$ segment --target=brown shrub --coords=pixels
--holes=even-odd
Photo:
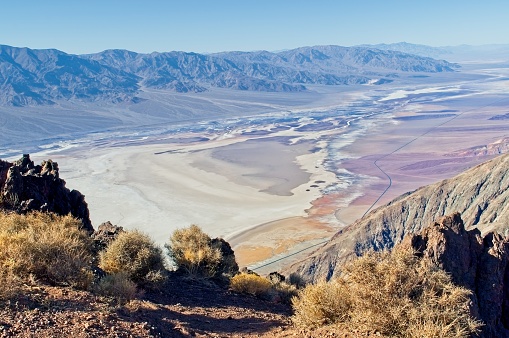
[[[292,298],[292,303],[295,313],[292,318],[296,326],[313,328],[340,322],[344,322],[349,320],[349,312],[352,306],[350,296],[347,288],[338,279],[329,283],[324,282],[320,282],[314,285],[309,285],[302,290],[297,297]]]
[[[99,256],[99,267],[110,274],[124,273],[134,282],[139,284],[159,282],[154,276],[162,276],[164,268],[163,260],[161,251],[147,235],[135,230],[136,231],[125,231],[119,234]]]
[[[170,257],[173,259],[178,269],[183,270],[193,276],[214,277],[217,273],[222,260],[222,256],[220,248],[213,246],[211,238],[196,225],[192,225],[187,228],[175,230],[170,238],[170,242],[165,245],[169,252]]]
[[[17,294],[20,288],[20,282],[18,278],[10,271],[1,269],[0,272],[0,301],[10,299]]]
[[[230,286],[233,291],[239,293],[249,294],[257,296],[266,296],[272,290],[272,285],[270,281],[266,278],[260,276],[256,274],[248,273],[240,273],[231,278],[230,282]]]
[[[124,303],[135,298],[137,289],[136,288],[136,284],[130,280],[129,276],[124,272],[118,272],[120,273],[115,273],[106,276],[99,281],[95,287],[95,292],[102,296],[111,297],[115,299],[120,303]]]
[[[295,313],[293,320],[299,326],[310,327],[338,323],[349,328],[366,332],[375,331],[387,336],[396,337],[467,337],[478,331],[480,324],[471,317],[468,305],[470,292],[463,288],[455,286],[447,274],[425,260],[418,259],[411,250],[396,249],[389,253],[370,253],[346,265],[342,276],[331,282],[307,286],[293,302]]]
[[[10,271],[16,276],[23,278],[33,275],[37,278],[54,283],[66,283],[76,287],[87,288],[93,279],[90,267],[92,256],[92,243],[87,233],[78,229],[82,226],[80,221],[70,216],[62,216],[46,213],[35,212],[24,215],[0,213],[0,265],[3,271]]]

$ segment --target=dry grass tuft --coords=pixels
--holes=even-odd
[[[363,332],[378,332],[385,336],[398,337],[418,337],[422,338],[441,337],[468,337],[479,330],[480,324],[471,317],[468,305],[470,292],[466,289],[454,285],[447,274],[425,260],[418,259],[412,251],[403,249],[396,249],[389,253],[370,253],[346,265],[343,276],[329,283],[322,283],[307,286],[293,301],[295,313],[293,319],[296,325],[303,327],[314,327],[330,324],[340,324],[345,327]]]
[[[252,273],[240,273],[231,278],[230,282],[230,286],[233,291],[239,293],[249,294],[260,297],[268,295],[272,288],[272,283],[268,279]]]
[[[8,271],[19,278],[26,278],[32,274],[37,278],[53,283],[65,283],[76,287],[89,288],[93,278],[90,267],[92,256],[92,243],[87,233],[80,230],[81,222],[70,216],[59,216],[54,214],[34,212],[26,215],[0,213],[0,265],[4,274]]]
[[[95,292],[102,296],[111,297],[115,299],[122,304],[128,302],[136,297],[136,284],[130,280],[129,276],[124,272],[120,272],[103,277],[95,287]]]
[[[222,259],[222,255],[220,249],[213,246],[211,238],[196,225],[192,225],[187,228],[175,230],[170,238],[170,242],[166,246],[170,256],[174,261],[178,268],[185,271],[192,276],[215,277]]]
[[[139,284],[159,282],[154,276],[162,276],[164,267],[161,249],[156,246],[150,237],[138,231],[124,231],[103,251],[99,254],[99,267],[110,274],[124,273],[134,282]]]
[[[19,292],[20,288],[20,280],[10,271],[1,269],[0,272],[0,301],[7,300],[12,298]]]

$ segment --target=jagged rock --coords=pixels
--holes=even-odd
[[[70,190],[65,187],[65,181],[59,177],[59,173],[58,164],[50,160],[43,161],[41,165],[35,165],[28,154],[24,154],[21,159],[12,163],[0,161],[0,207],[4,209],[11,210],[20,213],[25,213],[33,210],[47,212],[53,212],[60,215],[65,215],[70,214],[83,222],[83,229],[89,232],[93,232],[93,228],[89,217],[88,205],[85,201],[85,196],[76,190]]]
[[[124,232],[123,227],[114,225],[109,221],[107,221],[98,226],[97,230],[93,233],[91,237],[93,238],[95,245],[96,251],[100,251],[106,248],[120,233]]]
[[[217,275],[233,276],[239,272],[239,268],[235,258],[234,252],[228,242],[221,238],[216,238],[211,240],[211,246],[220,250],[222,256],[222,260],[217,268]]]
[[[457,212],[451,216],[444,217],[419,233],[410,235],[406,238],[401,245],[411,247],[416,250],[419,256],[429,259],[435,264],[450,274],[454,283],[472,290],[472,313],[485,323],[481,337],[509,337],[509,238],[493,233],[488,233],[483,239],[479,230],[475,229],[467,231],[460,216]]]

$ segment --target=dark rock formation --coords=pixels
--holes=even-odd
[[[485,233],[493,231],[503,233],[509,230],[509,165],[509,155],[502,155],[494,159],[479,165],[451,179],[444,180],[434,184],[423,187],[411,193],[407,193],[372,211],[365,216],[338,232],[330,241],[313,253],[305,260],[289,268],[285,273],[296,272],[301,275],[307,280],[316,281],[322,278],[330,279],[337,271],[336,267],[348,260],[369,250],[379,250],[390,249],[410,234],[417,233],[440,217],[458,212],[463,216],[467,230],[476,228]]]
[[[234,252],[228,242],[221,238],[216,238],[211,240],[211,246],[220,250],[222,257],[221,261],[217,268],[216,275],[220,275],[233,276],[239,272],[239,268],[236,261]]]
[[[96,251],[98,252],[106,248],[120,233],[124,232],[123,227],[114,225],[109,221],[107,221],[98,226],[97,230],[91,236],[94,241]]]
[[[59,177],[59,171],[57,163],[50,160],[43,161],[41,165],[35,165],[30,159],[29,155],[25,154],[21,159],[12,163],[0,161],[0,207],[4,209],[11,210],[20,213],[25,213],[33,210],[47,212],[53,212],[60,215],[65,215],[70,214],[83,222],[83,229],[89,232],[93,232],[93,228],[89,217],[88,205],[85,201],[85,196],[78,191],[69,189],[65,187],[65,181]]]
[[[435,264],[450,274],[454,283],[472,290],[472,314],[486,323],[482,333],[482,337],[509,337],[509,238],[505,238],[498,234],[488,233],[483,239],[479,230],[466,231],[461,216],[457,213],[450,216],[444,217],[419,233],[410,235],[403,241],[402,245],[411,247],[417,251],[418,255],[429,259]]]

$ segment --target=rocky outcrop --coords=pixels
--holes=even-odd
[[[90,233],[94,230],[90,220],[88,206],[85,200],[85,196],[76,190],[70,190],[65,187],[65,181],[59,177],[59,173],[58,164],[50,160],[43,161],[41,165],[35,165],[30,159],[29,155],[25,154],[21,159],[12,163],[0,161],[0,207],[4,209],[11,210],[20,213],[25,213],[33,210],[47,212],[53,212],[60,215],[64,215],[71,214],[82,222],[82,228]]]
[[[212,247],[220,250],[222,259],[217,268],[217,272],[216,270],[217,275],[233,276],[239,272],[239,268],[235,258],[235,255],[233,250],[228,242],[221,238],[215,238],[210,241]]]
[[[492,160],[477,166],[451,179],[445,180],[419,189],[401,196],[387,204],[372,211],[364,217],[338,232],[331,240],[305,260],[289,268],[287,272],[297,272],[309,280],[330,279],[336,272],[336,267],[343,262],[368,250],[377,250],[390,249],[396,244],[402,241],[404,237],[420,231],[439,217],[458,212],[462,215],[467,229],[477,228],[484,233],[493,231],[505,234],[509,226],[509,159],[509,155],[502,155]]]
[[[114,225],[109,221],[107,221],[98,226],[97,230],[91,236],[94,241],[95,249],[98,252],[104,250],[120,233],[124,232],[123,227]]]
[[[484,322],[482,337],[509,337],[509,238],[491,232],[482,237],[478,229],[467,231],[459,214],[457,213],[443,218],[418,233],[410,235],[403,241],[402,245],[412,247],[419,256],[429,259],[435,264],[450,274],[454,283],[472,290],[472,314]]]

